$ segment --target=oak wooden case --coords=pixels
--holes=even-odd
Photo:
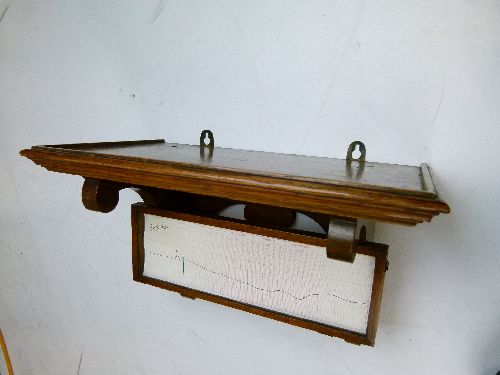
[[[216,147],[213,132],[203,129],[197,145],[167,143],[164,139],[32,146],[19,152],[37,164],[51,171],[82,176],[84,180],[81,196],[83,205],[90,210],[105,213],[112,211],[118,203],[120,190],[130,188],[139,194],[145,205],[132,207],[133,247],[133,274],[135,280],[176,292],[190,298],[199,298],[312,330],[358,344],[374,345],[386,263],[387,246],[366,241],[367,226],[356,226],[362,220],[373,221],[412,226],[429,220],[442,213],[450,213],[450,208],[439,191],[429,165],[409,166],[366,161],[366,146],[358,140],[349,145],[345,159],[283,154]],[[324,249],[325,260],[338,261],[353,264],[356,254],[365,254],[375,258],[373,283],[369,311],[363,310],[367,333],[362,334],[315,321],[297,317],[146,276],[144,272],[144,215],[148,213],[253,234],[318,246]],[[295,231],[291,228],[298,214],[307,216],[318,224],[326,234],[322,236]],[[235,204],[244,204],[244,220],[233,220],[219,217],[221,211]],[[361,155],[353,159],[353,151],[358,147]],[[368,300],[368,288],[363,297]]]

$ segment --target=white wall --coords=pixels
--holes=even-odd
[[[499,146],[500,142],[500,2],[484,0],[400,1],[246,1],[242,0],[46,1],[0,0],[0,14],[8,7],[0,24],[0,325],[8,342],[16,374],[106,374],[495,374],[500,368]],[[377,225],[376,240],[390,244],[390,269],[387,274],[376,347],[359,347],[322,335],[202,301],[192,301],[171,293],[131,281],[129,205],[138,199],[132,192],[123,192],[117,210],[105,215],[84,210],[80,201],[81,177],[50,173],[17,155],[19,150],[35,144],[157,138],[184,143],[196,143],[201,129],[213,129],[219,146],[336,157],[343,157],[348,143],[358,138],[367,144],[369,160],[405,164],[431,163],[453,213],[414,228]]]

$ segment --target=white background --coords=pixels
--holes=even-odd
[[[500,2],[483,0],[401,1],[256,1],[252,0],[46,1],[1,0],[0,33],[0,326],[7,340],[16,374],[255,374],[495,374],[500,368],[499,146],[500,142]],[[348,143],[360,139],[367,145],[367,160],[416,165],[429,162],[453,211],[414,228],[377,224],[376,240],[390,244],[390,268],[387,274],[376,347],[360,347],[329,337],[206,302],[190,300],[131,280],[130,203],[138,200],[132,191],[122,191],[120,205],[109,215],[85,211],[80,201],[81,177],[50,173],[18,155],[18,150],[37,144],[165,138],[173,142],[196,144],[201,129],[213,129],[218,146],[344,158]]]

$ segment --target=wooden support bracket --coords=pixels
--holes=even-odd
[[[146,205],[150,207],[157,207],[164,203],[166,194],[168,199],[173,193],[168,194],[168,191],[163,191],[159,189],[139,187],[103,180],[99,180],[86,178],[82,187],[82,202],[85,208],[96,212],[107,213],[112,211],[117,205],[119,201],[119,194],[120,190],[128,188],[134,191],[139,195]]]
[[[82,203],[87,209],[99,212],[106,213],[110,212],[117,206],[119,199],[119,192],[123,187],[122,185],[114,182],[91,179],[85,179],[82,189]]]
[[[233,204],[240,203],[245,204],[244,217],[251,224],[262,224],[286,228],[291,226],[295,220],[296,211],[284,208],[219,199],[187,194],[180,194],[175,192],[152,188],[136,187],[104,180],[98,180],[86,178],[82,188],[82,202],[87,209],[103,213],[111,212],[117,206],[119,199],[119,191],[126,188],[130,188],[136,192],[149,207],[182,207],[197,211],[206,211],[216,215],[223,209]],[[330,217],[328,222],[327,215],[320,215],[304,212],[323,227],[327,233],[327,241],[326,252],[328,258],[349,262],[354,262],[355,235],[357,220],[339,217]]]

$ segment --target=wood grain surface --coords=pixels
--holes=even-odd
[[[20,154],[51,171],[80,175],[89,179],[102,180],[134,186],[143,186],[192,193],[266,205],[354,218],[369,219],[400,224],[411,225],[430,220],[435,215],[449,212],[449,206],[440,197],[427,165],[416,167],[336,159],[219,148],[215,147],[210,157],[201,156],[199,146],[166,143],[162,140],[116,142],[64,145],[35,146],[30,149],[22,150]]]

